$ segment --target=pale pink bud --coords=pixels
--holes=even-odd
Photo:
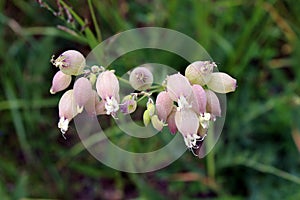
[[[79,52],[75,50],[69,50],[64,52],[56,59],[51,59],[52,64],[56,66],[57,67],[59,67],[62,72],[68,75],[78,75],[82,73],[86,63],[84,56]]]
[[[206,85],[209,80],[214,68],[214,67],[218,66],[213,62],[209,61],[197,61],[192,63],[186,68],[185,73],[185,75],[192,84],[197,84],[202,86]]]
[[[175,116],[176,110],[177,109],[173,108],[167,119],[168,127],[171,133],[174,134],[177,132],[177,129],[175,121]]]
[[[204,113],[206,110],[206,106],[207,102],[205,90],[199,85],[196,85],[196,84],[192,86],[193,93],[192,102],[192,107],[195,112],[199,114],[202,113]]]
[[[173,106],[173,102],[166,91],[163,91],[158,94],[156,101],[156,108],[159,119],[163,121],[164,122],[166,122],[168,116],[172,110]]]
[[[213,91],[209,90],[205,90],[206,94],[207,100],[206,112],[210,113],[212,116],[214,118],[218,116],[219,118],[221,115],[221,109],[219,100],[217,96]]]
[[[119,100],[119,82],[117,78],[114,73],[115,72],[109,71],[105,71],[98,75],[97,81],[96,84],[96,89],[99,96],[104,100],[105,100],[108,98],[114,97],[118,102]]]
[[[236,87],[237,87],[237,83],[236,79],[232,78],[232,77],[225,73],[220,72],[216,72],[211,74],[211,78],[209,82],[207,84],[208,88],[216,92],[221,93],[226,93],[235,91]]]
[[[74,97],[74,90],[67,90],[62,96],[59,102],[59,117],[63,117],[70,120],[75,116],[78,114],[76,109],[76,105]]]
[[[136,67],[130,74],[129,81],[131,86],[136,90],[143,91],[141,90],[146,90],[150,88],[153,82],[153,76],[150,70],[144,67]]]
[[[75,81],[73,88],[74,92],[75,103],[76,102],[79,114],[81,112],[82,112],[83,107],[88,101],[91,97],[93,92],[91,83],[90,82],[87,78],[83,77],[80,78]]]
[[[64,134],[68,129],[68,125],[71,119],[77,115],[78,113],[76,107],[74,96],[74,92],[73,90],[69,90],[64,93],[59,102],[59,115],[60,119],[58,124],[58,128],[60,128],[62,133]]]
[[[56,94],[54,93],[61,91],[65,89],[70,85],[71,81],[71,76],[69,75],[64,74],[62,71],[58,71],[54,76],[52,82],[52,86],[50,90],[51,95],[52,94]]]
[[[187,78],[182,75],[179,73],[167,77],[167,91],[169,95],[172,100],[177,102],[180,98],[180,97],[184,97],[187,101],[189,99],[192,93],[192,88]]]

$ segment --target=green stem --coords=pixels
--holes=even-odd
[[[214,151],[212,150],[211,149],[213,145],[214,131],[214,127],[212,122],[210,125],[210,129],[209,127],[208,132],[206,139],[207,141],[206,147],[206,151],[210,151],[208,155],[207,156],[207,160],[206,158],[207,164],[207,172],[209,177],[214,180],[215,178],[215,164],[214,155]]]
[[[95,28],[98,41],[101,42],[102,40],[101,31],[99,26],[97,22],[96,16],[93,8],[92,1],[90,0],[88,0],[89,7],[91,14],[91,15],[93,22]]]

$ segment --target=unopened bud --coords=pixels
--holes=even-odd
[[[207,84],[208,88],[216,92],[221,93],[226,93],[235,91],[236,87],[237,87],[237,83],[236,79],[233,78],[227,74],[222,72],[216,72],[211,74],[211,78],[209,82]]]
[[[150,70],[144,67],[136,67],[130,74],[129,81],[131,86],[136,90],[143,91],[141,90],[146,90],[150,88],[153,82],[153,76]]]
[[[173,103],[172,99],[171,99],[166,91],[163,91],[158,94],[156,101],[156,108],[159,119],[163,120],[165,123],[167,120],[167,118],[170,113],[171,112],[173,107]]]
[[[63,71],[58,71],[54,76],[52,82],[52,88],[51,86],[50,92],[51,94],[55,94],[57,92],[61,91],[65,89],[70,85],[71,81],[71,79],[72,79],[70,75],[67,75],[62,72]]]
[[[75,81],[73,89],[74,89],[74,95],[75,101],[77,105],[78,112],[81,113],[83,109],[83,107],[88,101],[92,96],[93,92],[91,83],[90,82],[87,78],[83,77],[81,77]]]
[[[153,126],[156,130],[161,131],[163,129],[164,123],[159,119],[157,115],[155,115],[151,117],[151,121]]]
[[[126,96],[125,96],[123,100],[121,105],[120,106],[120,111],[124,114],[128,114],[132,113],[136,110],[137,106],[137,102],[134,100],[133,96],[129,95],[128,95]]]

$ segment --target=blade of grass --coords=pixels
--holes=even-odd
[[[15,101],[16,99],[16,95],[14,91],[11,83],[8,79],[4,79],[5,93],[11,108],[11,113],[13,121],[16,131],[18,138],[20,144],[24,154],[27,160],[32,161],[33,159],[33,157],[31,151],[30,146],[28,142],[26,137],[26,133],[22,119],[21,113],[19,111],[16,107],[19,107],[17,102]]]
[[[261,172],[266,173],[272,174],[276,176],[280,177],[284,179],[295,183],[300,185],[300,177],[298,177],[287,172],[279,169],[275,167],[261,163],[257,162],[254,160],[245,160],[239,164],[252,168]]]
[[[92,1],[90,0],[88,0],[89,7],[91,15],[93,22],[95,28],[98,41],[101,42],[102,40],[101,31],[99,25],[98,25],[96,17],[92,3]]]

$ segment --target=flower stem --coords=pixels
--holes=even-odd
[[[207,140],[206,151],[210,151],[208,155],[207,156],[207,160],[206,158],[207,164],[207,172],[209,177],[214,180],[215,178],[215,166],[214,155],[214,151],[212,150],[214,138],[214,127],[212,122],[210,125],[210,129],[209,127],[208,132],[206,139]]]

